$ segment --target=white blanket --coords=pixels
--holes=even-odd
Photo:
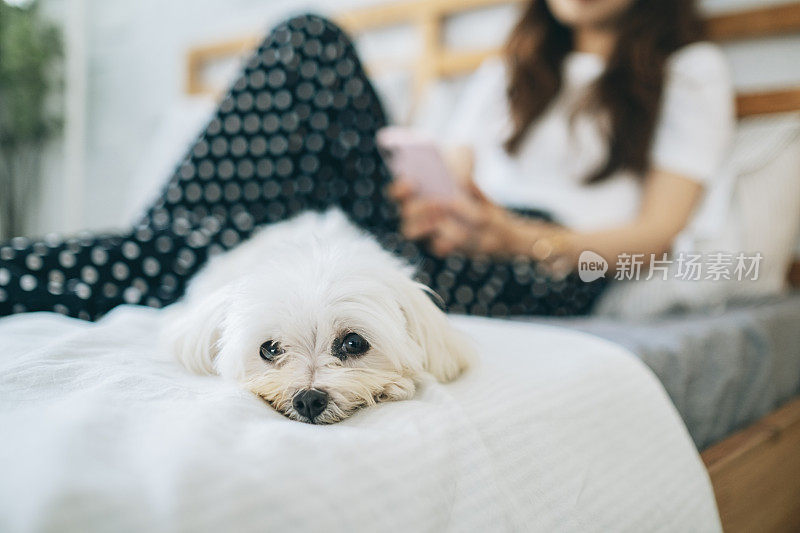
[[[483,359],[478,367],[452,385],[424,384],[414,400],[370,408],[337,425],[319,427],[287,420],[252,395],[218,378],[191,376],[156,350],[155,340],[162,312],[145,308],[120,307],[96,325],[44,313],[0,319],[0,530],[7,531],[556,531],[720,531],[720,526],[708,477],[680,419],[657,380],[632,354],[606,341],[565,329],[474,318],[456,318],[480,343]]]

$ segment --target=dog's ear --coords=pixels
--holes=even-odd
[[[423,368],[441,382],[447,382],[456,378],[475,361],[475,351],[472,340],[465,334],[454,328],[443,311],[438,308],[432,299],[435,295],[423,284],[407,280],[401,300],[401,306],[405,315],[410,336],[420,345],[423,353]]]
[[[169,314],[162,333],[162,343],[187,369],[198,374],[217,374],[213,361],[217,354],[221,326],[228,303],[227,291],[219,290],[202,299],[189,299],[168,310]]]

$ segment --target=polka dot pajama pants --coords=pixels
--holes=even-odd
[[[178,300],[191,276],[213,255],[234,247],[260,226],[281,221],[308,209],[319,210],[335,205],[343,209],[355,223],[373,233],[385,247],[419,265],[419,279],[439,293],[450,311],[492,316],[586,314],[603,288],[603,281],[587,284],[572,276],[556,282],[539,272],[532,261],[499,262],[455,255],[442,259],[429,255],[423,243],[407,241],[399,235],[397,207],[383,193],[391,178],[375,146],[375,132],[386,123],[384,111],[347,36],[329,21],[312,14],[291,19],[275,28],[257,49],[207,125],[164,188],[161,196],[129,232],[103,235],[85,233],[68,239],[51,236],[35,242],[20,236],[0,246],[0,316],[31,311],[53,311],[93,321],[121,303],[161,307]]]

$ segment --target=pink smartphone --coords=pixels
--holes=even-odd
[[[440,151],[435,143],[418,132],[411,129],[399,127],[385,127],[377,132],[377,142],[391,171],[395,178],[409,181],[420,195],[451,199],[461,192],[459,185],[447,166]]]

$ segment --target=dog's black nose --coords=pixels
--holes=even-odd
[[[298,392],[293,398],[293,407],[299,414],[312,420],[326,409],[328,402],[328,394],[322,391],[314,389],[309,389]]]

